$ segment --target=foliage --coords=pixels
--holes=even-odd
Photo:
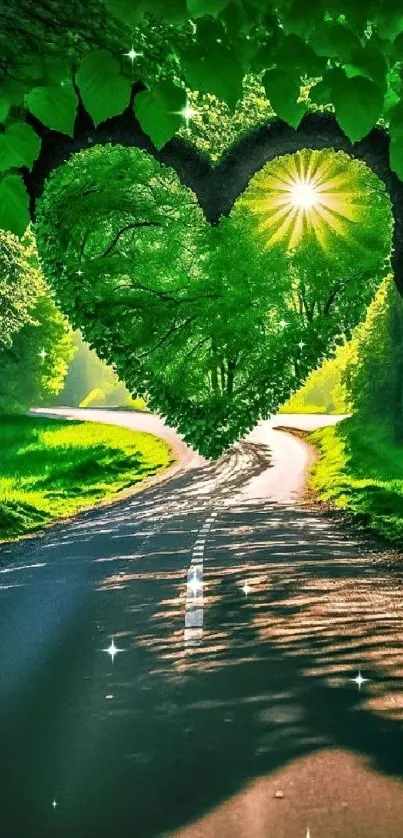
[[[389,420],[399,434],[403,431],[403,310],[400,296],[395,288],[392,277],[388,276],[383,282],[370,306],[364,323],[358,327],[348,348],[341,376],[341,391],[349,410],[362,416],[365,423],[369,416],[372,421],[377,418],[383,419],[389,417]]]
[[[173,102],[183,101],[187,92],[217,97],[232,113],[243,96],[244,78],[253,77],[263,85],[265,102],[283,119],[296,128],[307,108],[330,105],[341,128],[353,142],[367,135],[378,120],[389,126],[391,137],[391,167],[403,178],[402,102],[403,18],[396,0],[374,0],[369,4],[329,0],[325,5],[318,0],[302,6],[295,0],[280,0],[274,4],[265,0],[177,0],[168,3],[144,0],[74,0],[67,4],[57,0],[38,0],[34,10],[29,0],[16,0],[0,11],[0,77],[4,81],[0,97],[0,118],[4,124],[3,153],[4,179],[0,184],[1,224],[20,235],[27,222],[27,196],[23,180],[24,166],[31,167],[39,151],[39,138],[32,133],[22,156],[19,134],[32,122],[36,133],[43,133],[41,126],[73,135],[82,103],[95,126],[133,106],[130,90],[135,81],[147,86],[134,97],[133,107],[142,127],[158,148],[179,130],[182,118]],[[310,105],[302,90],[310,87]]]
[[[161,148],[183,124],[183,118],[181,114],[186,105],[186,92],[170,81],[162,81],[150,90],[139,92],[136,99],[136,112],[139,120],[145,132],[153,136],[153,141],[157,148]]]
[[[226,103],[211,94],[205,94],[189,91],[188,96],[188,102],[193,111],[192,116],[187,125],[183,124],[179,132],[182,137],[200,150],[201,154],[216,163],[228,149],[232,145],[252,130],[269,123],[275,119],[274,111],[266,97],[264,87],[255,76],[245,76],[243,83],[243,95],[232,112]]]
[[[345,368],[349,351],[349,341],[338,348],[334,357],[325,360],[320,367],[310,372],[302,386],[280,409],[280,413],[314,413],[343,414],[349,411],[350,405],[346,398],[346,394],[341,382],[342,373]]]
[[[55,304],[48,290],[44,288],[31,311],[32,322],[25,324],[15,335],[11,346],[0,351],[0,413],[24,411],[32,406],[43,404],[62,389],[70,360],[75,351],[71,337],[71,331],[65,318]]]
[[[361,413],[350,419],[346,419],[332,427],[327,427],[314,432],[309,438],[319,449],[320,457],[312,467],[312,485],[322,500],[330,502],[340,509],[347,510],[374,531],[400,546],[403,544],[403,449],[401,443],[396,441],[391,433],[389,418],[375,421],[367,416],[365,423]]]
[[[33,241],[28,237],[21,243],[15,236],[0,229],[0,351],[6,347],[11,346],[14,334],[20,330],[24,324],[33,322],[32,309],[39,294],[44,292],[43,278],[39,272]]]
[[[349,409],[353,412],[353,417],[333,427],[315,432],[310,438],[319,448],[321,457],[314,465],[312,483],[321,498],[357,515],[374,530],[401,545],[403,541],[403,361],[403,305],[392,279],[389,275],[382,283],[368,309],[365,321],[358,326],[350,343],[346,345],[340,365],[340,389]]]
[[[341,371],[338,357],[339,349],[334,358],[326,359],[321,366],[310,373],[300,389],[281,407],[280,413],[346,413],[346,405],[336,397]]]
[[[119,382],[115,388],[111,385],[103,388],[97,387],[90,391],[84,399],[79,404],[79,408],[98,407],[107,407],[124,408],[139,412],[147,411],[147,404],[143,398],[139,398],[133,399],[130,395],[122,382]]]
[[[0,434],[2,441],[0,460],[0,539],[9,538],[32,531],[60,517],[73,514],[102,500],[114,498],[117,493],[166,468],[173,462],[172,454],[166,442],[146,433],[135,432],[119,427],[87,422],[72,422],[34,417],[6,417],[0,417]]]
[[[192,193],[181,185],[176,174],[137,149],[107,146],[80,153],[50,177],[41,206],[37,226],[38,242],[46,275],[55,289],[62,308],[102,359],[113,365],[132,393],[145,397],[151,409],[162,413],[199,451],[213,458],[255,425],[256,420],[271,413],[295,390],[314,366],[348,336],[361,317],[383,275],[390,244],[391,210],[383,188],[361,163],[351,163],[351,188],[359,187],[363,206],[371,206],[364,225],[357,224],[347,239],[333,236],[327,253],[313,239],[288,254],[281,246],[267,248],[249,204],[255,189],[254,179],[227,218],[216,227],[207,225]],[[270,164],[257,177],[266,177]]]
[[[335,357],[325,361],[321,367],[310,374],[303,386],[283,407],[285,412],[309,412],[307,406],[316,407],[319,413],[324,406],[327,412],[353,412],[361,416],[365,423],[376,418],[389,420],[396,430],[403,429],[403,369],[399,362],[403,352],[403,328],[402,305],[390,274],[382,283],[369,307],[365,321],[357,327],[351,340],[337,350]]]
[[[39,404],[43,398],[58,392],[62,387],[67,370],[68,363],[73,353],[70,331],[66,319],[58,309],[39,269],[36,247],[31,233],[26,235],[22,241],[8,233],[0,232],[0,412],[26,409],[33,403]]]

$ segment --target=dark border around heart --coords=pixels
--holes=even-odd
[[[383,181],[390,196],[394,218],[391,261],[397,288],[403,297],[403,184],[391,170],[389,162],[389,137],[387,131],[379,127],[375,128],[360,142],[352,144],[339,127],[333,113],[312,113],[306,115],[297,130],[279,120],[254,130],[231,147],[215,167],[195,149],[180,137],[173,138],[159,151],[138,124],[133,108],[134,95],[144,87],[141,83],[134,85],[131,103],[121,115],[108,120],[96,128],[80,103],[73,139],[48,129],[30,114],[28,119],[42,139],[41,153],[31,172],[25,171],[24,178],[30,196],[31,218],[35,219],[35,204],[42,193],[47,179],[51,172],[68,160],[71,155],[97,145],[111,143],[143,149],[160,162],[174,169],[182,183],[193,190],[208,222],[215,225],[221,217],[229,214],[237,198],[242,194],[252,177],[270,160],[306,148],[342,151],[363,162]]]

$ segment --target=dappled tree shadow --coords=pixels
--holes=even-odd
[[[377,771],[400,778],[403,773],[403,716],[401,603],[396,581],[370,562],[373,549],[341,530],[333,513],[311,512],[298,506],[242,501],[230,507],[224,500],[268,467],[269,448],[246,443],[230,451],[224,460],[189,472],[114,507],[80,515],[74,528],[61,525],[31,543],[29,559],[60,551],[60,586],[68,565],[77,586],[73,610],[65,612],[55,647],[50,644],[36,671],[25,671],[26,682],[2,707],[5,720],[2,749],[7,764],[2,821],[5,836],[105,835],[154,837],[174,832],[210,811],[258,777],[269,775],[298,758],[331,747],[362,754]],[[207,541],[204,565],[204,633],[201,645],[190,649],[184,645],[184,605],[187,571],[195,536],[211,508],[213,495],[218,516]],[[29,597],[46,610],[46,570],[40,585],[29,586]],[[112,635],[121,651],[112,663],[104,652]],[[352,680],[360,668],[367,681],[360,690]],[[11,615],[12,591],[3,611],[6,624]],[[251,588],[247,597],[241,588],[246,580]],[[59,803],[55,811],[49,805],[54,795]],[[17,595],[24,598],[23,585]]]

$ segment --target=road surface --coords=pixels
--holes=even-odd
[[[309,456],[303,442],[264,423],[217,462],[206,462],[192,453],[155,417],[87,410],[88,418],[146,427],[167,436],[180,452],[181,468],[173,478],[113,505],[86,512],[33,538],[0,548],[0,699],[2,774],[0,789],[0,836],[10,838],[285,838],[398,838],[403,835],[403,635],[400,579],[375,563],[374,548],[344,530],[334,514],[308,510],[297,502]],[[293,423],[292,417],[280,416],[277,424]]]

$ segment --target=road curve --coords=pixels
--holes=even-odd
[[[306,470],[310,457],[307,447],[300,441],[281,431],[275,431],[276,425],[305,430],[312,430],[339,421],[343,416],[283,414],[275,416],[269,421],[259,422],[253,432],[238,446],[233,446],[230,450],[214,467],[214,480],[208,482],[212,492],[227,478],[228,471],[236,470],[238,474],[237,486],[238,490],[236,497],[262,498],[285,501],[297,497],[304,482]],[[156,415],[142,412],[101,409],[53,408],[31,410],[32,415],[94,421],[112,424],[156,434],[167,441],[175,450],[182,471],[205,467],[209,462],[186,445],[178,433],[165,424],[164,420]],[[225,500],[231,502],[235,499],[230,491]],[[251,469],[251,460],[259,460],[260,465],[256,469],[256,462]]]
[[[172,478],[111,506],[88,511],[35,537],[0,549],[0,741],[4,772],[0,786],[1,838],[103,838],[268,838],[401,838],[403,818],[403,732],[402,607],[399,581],[373,562],[375,549],[342,528],[335,515],[308,510],[297,502],[310,454],[300,440],[272,427],[277,423],[303,426],[316,420],[282,416],[263,424],[214,463],[181,448],[181,470]],[[154,416],[89,410],[85,416],[154,431],[180,447],[184,444]]]

